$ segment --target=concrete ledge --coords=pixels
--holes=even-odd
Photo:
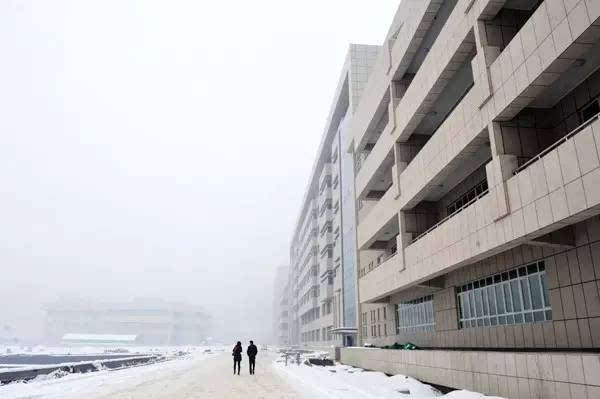
[[[354,347],[341,349],[341,363],[365,369],[383,372],[390,375],[401,374],[408,375],[428,383],[481,392],[490,395],[498,395],[510,398],[558,398],[584,397],[593,398],[600,397],[600,355],[578,352],[516,352],[425,350],[390,350]]]
[[[18,381],[25,381],[33,379],[40,375],[47,375],[59,370],[71,373],[85,373],[97,371],[102,368],[114,369],[128,366],[139,365],[162,360],[161,356],[147,355],[145,356],[135,356],[125,357],[118,359],[108,359],[89,362],[83,362],[72,364],[64,364],[46,367],[2,372],[0,374],[0,385]]]

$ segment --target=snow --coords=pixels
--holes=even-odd
[[[91,373],[60,375],[61,373],[40,377],[28,383],[14,383],[0,387],[0,397],[4,399],[26,399],[30,398],[51,399],[71,399],[82,398],[91,399],[174,398],[193,397],[241,399],[246,398],[270,398],[371,399],[432,399],[494,399],[475,392],[456,391],[443,395],[436,389],[413,378],[401,375],[389,377],[379,372],[372,372],[340,364],[330,367],[286,364],[271,351],[261,351],[256,376],[247,375],[244,361],[241,376],[232,377],[230,347],[210,348],[211,352],[206,352],[207,347],[193,348],[190,354],[162,362],[116,370],[103,370]],[[162,348],[166,355],[191,348]],[[312,353],[311,357],[320,356]]]
[[[283,359],[279,358],[273,363],[273,367],[277,370],[279,374],[286,377],[294,387],[305,391],[307,397],[317,397],[325,399],[372,399],[376,398],[385,399],[428,399],[432,398],[449,399],[501,399],[496,397],[489,397],[479,393],[464,390],[456,391],[443,395],[433,387],[408,376],[400,375],[389,377],[380,372],[367,371],[349,366],[337,364],[336,366],[326,367],[291,364],[290,361],[286,367]]]
[[[187,355],[162,362],[116,370],[103,370],[95,372],[82,374],[65,374],[56,373],[46,376],[39,376],[34,380],[27,383],[16,383],[0,386],[0,397],[4,399],[20,399],[33,398],[56,399],[86,398],[93,397],[101,392],[108,397],[115,390],[148,382],[155,381],[158,372],[179,373],[189,370],[192,365],[204,359],[221,355],[222,348],[210,348],[212,352],[205,352],[206,347],[193,348],[193,352]],[[178,350],[187,350],[191,348],[184,348],[168,347],[164,352],[165,356],[171,354]]]

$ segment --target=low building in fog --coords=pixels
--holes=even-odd
[[[289,270],[289,266],[281,266],[277,268],[274,284],[273,322],[274,342],[283,346],[289,345],[289,338],[288,325],[289,321],[288,317],[289,313],[288,299],[289,295],[288,276]]]
[[[45,322],[46,342],[51,343],[60,343],[65,334],[100,334],[133,335],[137,336],[136,344],[147,345],[177,345],[200,344],[207,338],[210,318],[200,307],[190,305],[180,302],[169,302],[152,298],[141,298],[128,302],[96,302],[85,300],[60,300],[56,302],[46,304],[43,309],[46,313]]]

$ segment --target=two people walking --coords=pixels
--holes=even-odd
[[[239,340],[233,349],[232,354],[234,362],[234,376],[236,373],[236,367],[237,369],[237,375],[240,375],[240,371],[242,358],[242,354],[243,350],[242,345]],[[249,360],[249,371],[251,375],[255,374],[255,366],[256,356],[258,352],[257,348],[251,340],[246,352]]]

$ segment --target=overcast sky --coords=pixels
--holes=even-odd
[[[0,5],[0,324],[10,324],[23,336],[38,336],[40,323],[39,303],[63,296],[86,296],[105,300],[152,296],[203,304],[213,311],[221,303],[228,320],[239,317],[241,322],[268,304],[275,266],[288,262],[289,241],[349,42],[380,45],[400,0],[252,0],[225,1],[183,0],[1,0]]]

